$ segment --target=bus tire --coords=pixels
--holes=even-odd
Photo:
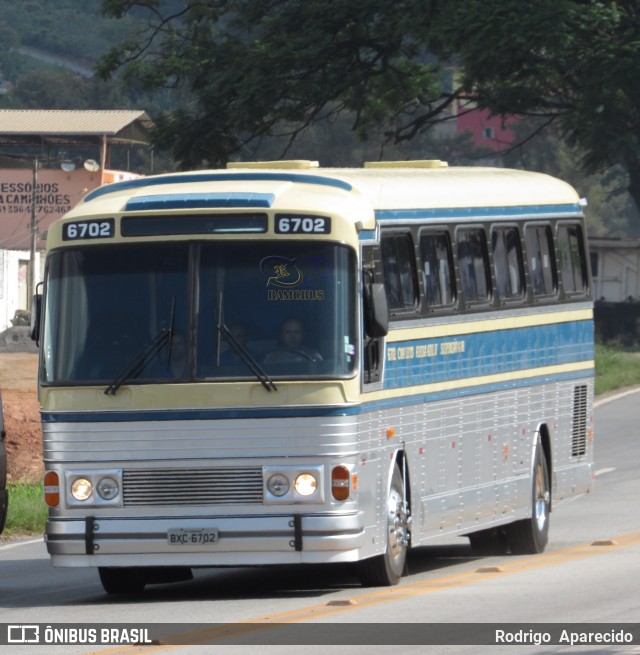
[[[387,510],[383,518],[386,526],[386,545],[384,554],[363,560],[357,563],[357,574],[363,586],[395,586],[406,572],[406,561],[409,538],[409,529],[408,514],[405,507],[405,494],[404,481],[400,469],[396,463],[392,476],[387,503]]]
[[[99,567],[99,576],[104,589],[109,594],[130,594],[141,593],[145,587],[145,580],[141,573],[138,569],[129,567],[121,568]]]
[[[548,542],[548,535],[551,500],[551,493],[550,480],[547,461],[540,443],[538,443],[534,460],[532,490],[532,517],[518,521],[506,526],[508,543],[512,554],[537,554],[543,552]]]

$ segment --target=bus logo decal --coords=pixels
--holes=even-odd
[[[260,268],[263,274],[267,279],[266,287],[273,286],[281,288],[293,288],[299,286],[303,280],[303,275],[301,270],[295,263],[296,259],[290,259],[279,256],[270,256],[262,259],[260,263]]]

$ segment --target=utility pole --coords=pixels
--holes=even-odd
[[[31,307],[35,293],[36,285],[36,260],[38,229],[37,206],[37,189],[38,167],[38,158],[33,159],[32,178],[31,218],[30,225],[30,249],[29,276],[28,295],[27,299],[28,311],[31,311]]]

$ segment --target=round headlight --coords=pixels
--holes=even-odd
[[[281,497],[287,494],[288,490],[289,492],[290,484],[288,478],[282,474],[274,474],[268,479],[267,484],[268,489],[271,494],[277,497]]]
[[[72,483],[71,488],[71,493],[74,499],[78,501],[85,501],[90,498],[93,492],[93,488],[92,483],[88,480],[84,478],[78,478]]]
[[[316,478],[312,474],[305,473],[298,476],[295,481],[294,486],[297,493],[302,496],[310,496],[315,493],[317,486],[317,482]]]
[[[114,499],[118,495],[119,491],[119,487],[118,483],[114,478],[110,477],[101,478],[97,485],[97,492],[101,498],[107,501]]]

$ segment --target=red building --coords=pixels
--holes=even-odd
[[[460,135],[466,132],[471,134],[475,146],[489,149],[498,152],[507,150],[517,142],[514,127],[520,120],[516,117],[491,116],[487,110],[475,108],[467,110],[460,110],[456,118],[456,134]]]

